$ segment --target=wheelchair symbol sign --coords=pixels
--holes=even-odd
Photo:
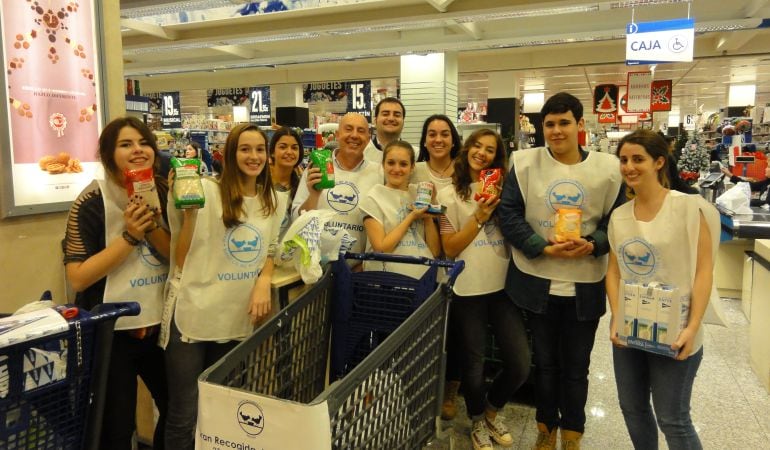
[[[673,35],[669,40],[668,45],[668,49],[672,52],[676,53],[680,53],[687,49],[688,45],[688,41],[686,37],[682,35]]]

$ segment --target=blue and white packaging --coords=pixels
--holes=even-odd
[[[623,319],[622,329],[618,333],[622,341],[625,342],[625,338],[629,336],[633,337],[637,336],[637,320],[639,301],[639,286],[635,284],[626,281],[622,283],[622,290],[623,298],[621,316]]]
[[[637,319],[637,330],[636,337],[653,342],[654,334],[654,328],[656,319],[657,311],[655,300],[655,287],[649,285],[639,286],[639,297]]]

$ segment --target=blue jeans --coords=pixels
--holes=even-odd
[[[529,313],[529,322],[532,333],[535,366],[536,402],[536,421],[546,425],[549,430],[557,426],[564,429],[583,433],[586,419],[584,410],[587,399],[590,357],[599,320],[578,321],[577,317],[576,302],[574,297],[549,296],[548,306],[545,314]]]
[[[451,308],[450,326],[457,330],[458,343],[461,351],[463,395],[465,399],[468,416],[474,420],[482,419],[485,408],[496,410],[503,408],[514,392],[525,382],[529,374],[530,356],[522,313],[502,290],[494,293],[475,296],[455,296],[452,301]],[[485,397],[484,359],[489,324],[490,325],[498,346],[503,364],[503,370],[497,375]]]
[[[703,348],[683,361],[634,349],[613,347],[614,368],[620,406],[635,450],[658,450],[658,437],[656,421],[665,436],[670,450],[701,450],[702,446],[692,423],[690,415],[690,402],[693,383],[703,355]],[[649,402],[652,396],[652,408]]]
[[[165,435],[166,449],[193,450],[195,446],[195,431],[197,419],[198,394],[197,379],[201,373],[237,345],[237,341],[230,341],[226,343],[206,342],[187,343],[180,340],[180,333],[172,319],[169,340],[165,353],[165,364],[168,377],[169,406],[166,420]]]

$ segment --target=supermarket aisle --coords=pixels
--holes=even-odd
[[[749,366],[748,343],[748,323],[740,307],[740,301],[722,299],[725,315],[729,323],[729,328],[706,325],[704,358],[695,382],[692,406],[692,416],[705,449],[757,449],[770,447],[770,396],[759,382]],[[587,433],[582,443],[584,449],[632,449],[619,408],[612,365],[611,349],[607,336],[609,318],[606,314],[600,323],[592,358],[586,427]],[[536,437],[533,406],[510,403],[502,413],[517,442],[513,448],[530,449]],[[469,437],[470,423],[461,404],[460,412],[455,420],[455,449],[472,449]],[[660,435],[660,449],[666,449],[665,439]]]

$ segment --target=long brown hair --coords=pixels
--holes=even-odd
[[[644,129],[638,129],[622,138],[619,142],[617,148],[617,154],[620,158],[620,151],[625,144],[635,144],[643,147],[652,160],[655,161],[663,157],[664,163],[656,175],[659,182],[663,187],[667,188],[671,187],[671,181],[669,178],[669,167],[670,163],[669,156],[669,146],[666,140],[659,134],[650,130]],[[636,195],[631,187],[626,186],[626,196],[629,200]],[[678,176],[675,171],[673,175]]]
[[[468,154],[471,147],[481,138],[485,136],[494,136],[496,140],[496,151],[493,160],[488,169],[498,168],[501,169],[501,181],[503,181],[506,174],[506,160],[505,149],[500,135],[491,129],[480,129],[471,134],[465,141],[460,151],[454,161],[454,173],[452,177],[456,192],[463,200],[467,201],[471,196],[471,184],[479,180],[471,179],[470,172],[470,167],[468,161]]]
[[[267,144],[268,140],[266,134],[254,124],[241,124],[234,127],[228,135],[225,145],[222,172],[219,182],[222,205],[222,219],[226,228],[234,227],[242,223],[241,217],[245,214],[243,207],[243,193],[241,187],[245,182],[245,177],[238,167],[237,160],[237,153],[240,136],[245,132],[256,132],[261,135],[265,143],[266,151],[264,167],[256,181],[256,191],[263,204],[262,213],[266,217],[276,212],[277,200],[273,187],[268,162]]]

